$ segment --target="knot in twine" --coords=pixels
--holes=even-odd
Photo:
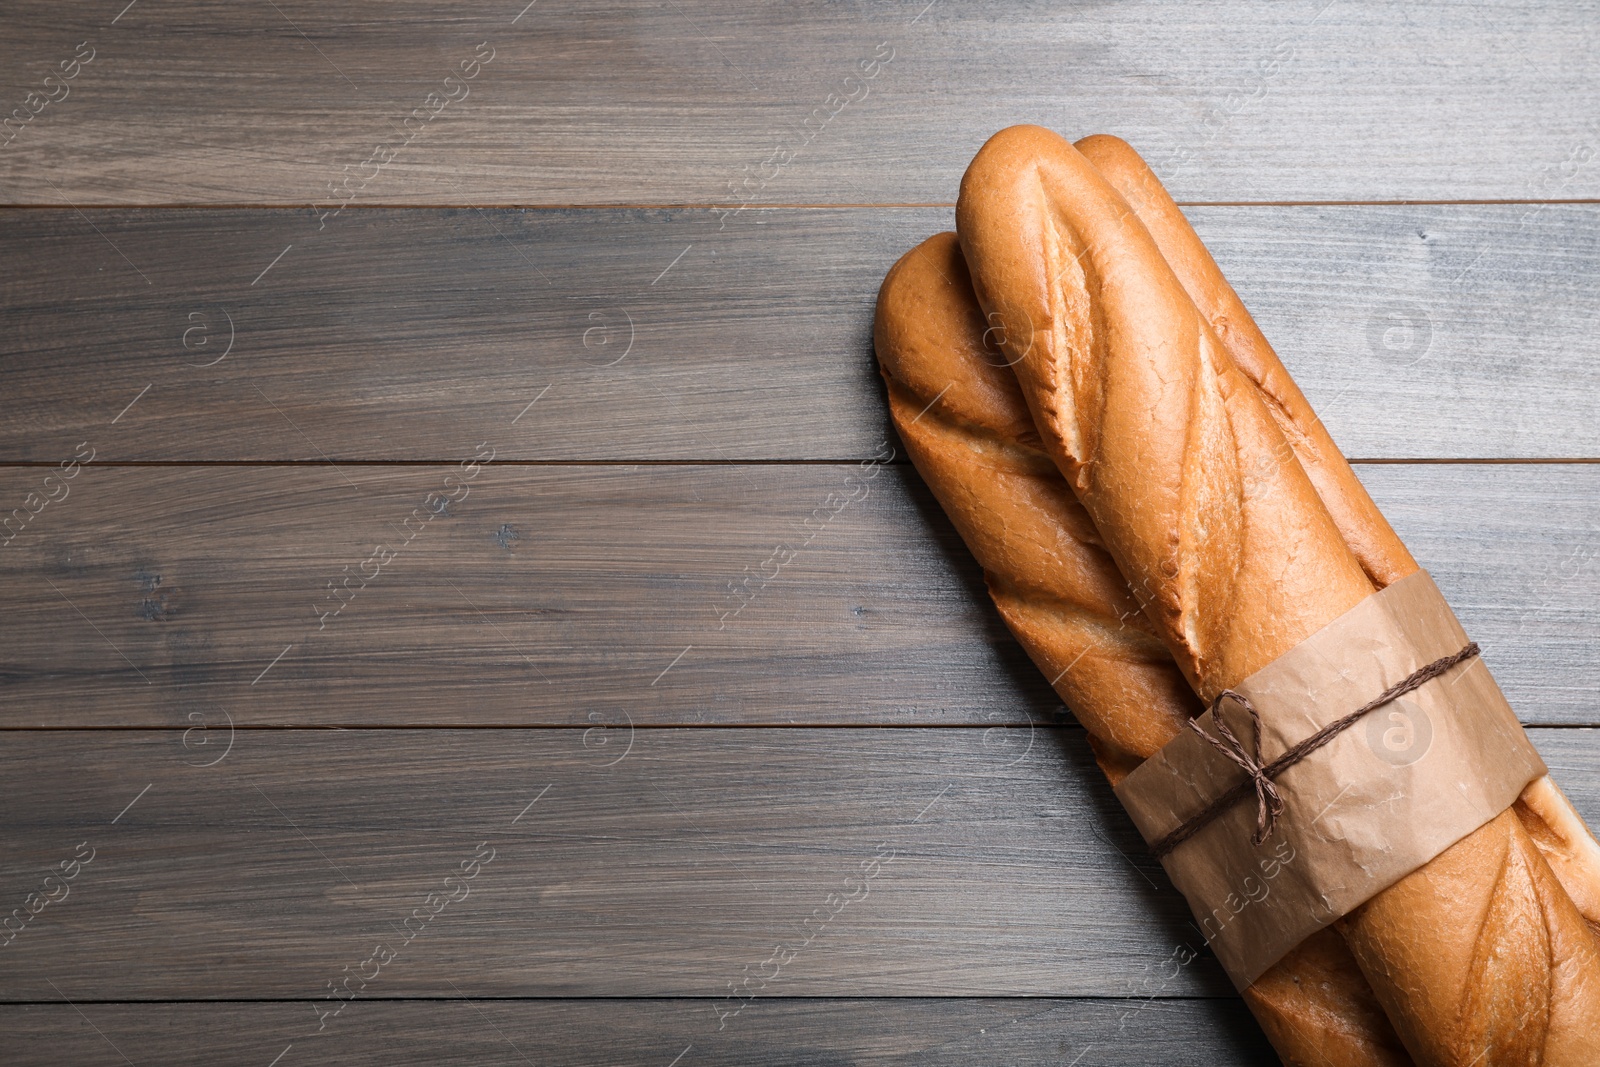
[[[1251,842],[1258,847],[1272,835],[1286,802],[1275,781],[1280,774],[1332,740],[1370,712],[1444,674],[1453,667],[1480,654],[1478,643],[1469,642],[1465,647],[1421,667],[1355,711],[1329,723],[1267,764],[1260,759],[1261,723],[1259,712],[1247,698],[1235,690],[1225,690],[1214,699],[1210,707],[1218,736],[1207,733],[1195,718],[1186,725],[1244,771],[1248,778],[1217,797],[1210,804],[1151,846],[1154,856],[1161,859],[1253,790],[1257,799],[1257,823]],[[1248,752],[1220,713],[1225,700],[1235,701],[1249,713],[1252,721],[1252,745]]]
[[[1242,694],[1233,690],[1225,690],[1212,701],[1211,710],[1219,738],[1206,732],[1195,718],[1186,723],[1196,734],[1208,742],[1247,774],[1256,793],[1258,805],[1256,829],[1252,835],[1252,843],[1259,847],[1271,835],[1284,808],[1284,799],[1260,758],[1261,722],[1257,708]],[[1252,723],[1252,752],[1247,752],[1220,712],[1223,702],[1230,699],[1240,705],[1249,713]]]

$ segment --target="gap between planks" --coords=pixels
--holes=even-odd
[[[547,468],[578,467],[654,467],[667,468],[722,467],[845,467],[858,465],[864,457],[839,458],[659,459],[606,458],[602,459],[495,459],[496,467]],[[99,468],[281,468],[322,466],[330,462],[350,467],[399,468],[454,467],[459,460],[442,458],[389,459],[324,458],[295,460],[115,460],[95,463]],[[1427,457],[1373,458],[1347,457],[1345,461],[1353,465],[1476,465],[1590,465],[1600,463],[1600,457]],[[0,459],[0,469],[46,468],[59,466],[56,461]],[[899,454],[881,465],[909,467],[911,462]]]
[[[630,725],[633,731],[722,730],[878,731],[893,730],[1083,730],[1082,724],[1065,717],[1056,723],[1024,720],[968,722],[833,723],[801,722],[641,722]],[[593,723],[508,722],[504,723],[350,723],[346,724],[236,723],[231,726],[234,731],[282,732],[309,731],[428,731],[498,730],[502,731],[571,730],[586,732],[594,727]],[[163,724],[122,724],[100,725],[0,725],[0,734],[10,733],[147,732],[184,733],[193,728]],[[1525,730],[1538,731],[1600,729],[1600,719],[1593,722],[1561,723],[1520,722]]]
[[[700,210],[717,211],[740,207],[748,211],[779,210],[849,210],[956,209],[955,201],[905,202],[780,202],[752,204],[681,202],[552,203],[543,202],[461,203],[421,203],[372,201],[346,205],[340,210],[354,212],[378,210],[450,211],[473,210],[541,211]],[[1180,208],[1239,207],[1279,208],[1283,207],[1579,205],[1600,204],[1600,198],[1504,199],[1378,199],[1356,200],[1185,200],[1176,202]],[[137,203],[79,204],[81,211],[151,210],[160,211],[231,210],[292,211],[317,210],[314,204],[236,202],[232,203],[191,202]],[[63,210],[60,202],[0,203],[0,210]]]

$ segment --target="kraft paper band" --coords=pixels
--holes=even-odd
[[[1203,933],[1237,988],[1244,989],[1300,942],[1418,868],[1504,811],[1546,769],[1482,660],[1474,657],[1370,714],[1274,779],[1285,803],[1271,837],[1258,847],[1251,843],[1258,811],[1253,800],[1235,804],[1161,859],[1164,868],[1190,904]],[[1262,715],[1260,759],[1270,762],[1319,729],[1356,709],[1423,666],[1467,646],[1467,636],[1429,575],[1420,571],[1376,593],[1236,687]],[[1187,730],[1127,776],[1114,790],[1147,842],[1158,842],[1247,776],[1206,741]],[[1235,734],[1247,738],[1253,728],[1244,709],[1228,701],[1219,710]],[[1208,733],[1215,733],[1210,710],[1198,719]]]

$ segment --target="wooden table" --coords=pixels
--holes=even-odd
[[[0,405],[0,579],[7,592],[0,646],[0,904],[13,915],[0,956],[0,1059],[9,1064],[1111,1064],[1260,1062],[1271,1053],[1211,958],[1169,963],[1199,936],[1099,776],[1079,731],[997,620],[972,563],[889,433],[869,341],[875,289],[895,256],[951,223],[958,178],[984,137],[1012,122],[1128,137],[1166,179],[1390,518],[1448,594],[1579,810],[1600,820],[1600,612],[1600,210],[1600,14],[1593,3],[1400,6],[1373,2],[737,4],[728,0],[220,4],[213,0],[23,1],[4,12],[0,241],[5,403]],[[862,464],[875,476],[865,500],[844,488]]]

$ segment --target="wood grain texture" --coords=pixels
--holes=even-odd
[[[0,574],[17,589],[1,631],[7,723],[182,724],[191,712],[246,723],[368,724],[598,722],[968,722],[1048,716],[1059,705],[996,620],[959,542],[922,526],[932,503],[905,467],[797,466],[482,468],[461,499],[431,518],[426,500],[461,475],[457,467],[98,468],[91,464],[0,555]],[[43,471],[14,467],[4,477],[20,500]]]
[[[6,108],[39,109],[0,154],[0,190],[11,203],[312,203],[348,177],[362,203],[739,203],[735,196],[768,202],[951,202],[964,165],[990,133],[1020,121],[1128,137],[1150,156],[1180,198],[1208,201],[1595,197],[1596,9],[1592,3],[1437,4],[1414,10],[1372,1],[964,5],[911,0],[866,4],[581,3],[576,0],[474,0],[445,9],[417,0],[370,8],[295,0],[252,8],[206,0],[61,8],[35,0],[10,6],[0,66]],[[41,82],[85,40],[95,57],[63,89]],[[485,42],[494,58],[454,88],[442,81]],[[846,83],[864,59],[892,56],[870,81]],[[797,146],[789,163],[762,165],[784,144]]]
[[[226,1062],[265,1065],[282,1052],[278,1067],[337,1064],[353,1067],[389,1067],[397,1063],[507,1067],[552,1063],[581,1067],[746,1067],[751,1064],[970,1067],[974,1064],[1045,1063],[1142,1067],[1157,1063],[1204,1067],[1271,1062],[1272,1052],[1239,1000],[1162,1000],[1152,1004],[1062,999],[839,999],[762,1002],[721,1032],[704,1000],[370,1002],[355,1006],[321,1034],[305,1004],[104,1004],[59,1004],[0,1007],[0,1048],[11,1067],[118,1063],[116,1048],[135,1063],[186,1067]]]
[[[751,211],[723,231],[707,211],[484,211],[466,210],[353,210],[321,230],[307,211],[17,211],[0,213],[1,327],[8,403],[0,408],[0,459],[55,463],[87,439],[106,460],[441,460],[489,436],[508,459],[840,459],[872,456],[887,431],[882,391],[870,350],[871,312],[884,271],[907,247],[953,224],[949,209]],[[1200,231],[1348,455],[1369,458],[1600,457],[1600,309],[1600,207],[1587,204],[1189,209]]]
[[[12,735],[2,752],[0,898],[21,905],[74,852],[88,858],[62,892],[5,945],[0,1001],[286,998],[334,1009],[370,998],[696,996],[708,1018],[746,1005],[731,1027],[775,997],[1021,995],[1139,997],[1232,996],[1208,951],[1174,975],[1160,968],[1179,944],[1201,947],[1182,903],[1121,812],[1077,730],[639,730],[625,751],[585,744],[584,731],[258,731],[242,734],[222,760],[185,743],[180,731],[61,731]],[[1600,735],[1591,730],[1533,730],[1534,739],[1582,815],[1600,818]],[[347,999],[329,1002],[327,985],[353,973]]]
[[[1600,205],[1600,94],[1598,6],[1131,0],[1100,5],[571,0],[232,5],[210,0],[61,5],[9,4],[0,67],[0,194],[0,227],[0,583],[0,917],[0,1062],[12,1063],[918,1063],[1240,1063],[1272,1055],[1209,955],[1164,978],[1174,947],[1201,942],[1051,693],[993,615],[974,565],[911,470],[859,464],[892,440],[869,347],[873,297],[888,264],[951,217],[958,176],[987,135],[1017,121],[1128,137],[1186,203],[1191,218],[1348,454],[1375,459],[1600,458]],[[1375,498],[1447,594],[1526,722],[1599,725],[1600,465],[1362,466]],[[1600,817],[1600,731],[1533,728],[1552,773],[1592,824]],[[17,922],[83,850],[67,895]],[[1329,205],[1402,200],[1515,200],[1517,204]],[[358,991],[346,1006],[323,995],[354,973]],[[778,942],[800,950],[770,978]]]
[[[1081,995],[1227,996],[1232,990],[1208,955],[1173,977],[1149,978],[1190,932],[1182,902],[1138,845],[1077,729],[1008,730],[641,730],[600,747],[580,729],[517,731],[243,731],[220,763],[173,731],[40,732],[14,735],[3,750],[0,892],[17,906],[84,841],[94,853],[58,904],[50,905],[6,945],[0,1000],[58,1001],[51,981],[74,999],[322,998],[347,966],[370,979],[348,989],[367,997],[473,996],[689,996],[706,998],[705,1015],[774,996]],[[788,964],[762,966],[780,941],[795,948]],[[463,862],[486,855],[472,879],[461,880]],[[365,963],[383,941],[389,962]]]
[[[997,619],[969,555],[908,466],[485,466],[463,483],[459,467],[112,467],[88,464],[0,552],[8,609],[0,621],[0,726],[186,726],[192,721],[246,725],[609,724],[1015,724],[1051,721],[1061,706]],[[1359,468],[1375,499],[1445,592],[1525,722],[1594,725],[1600,680],[1600,465],[1393,465]],[[18,503],[46,490],[46,468],[0,468],[0,498]],[[427,503],[466,490],[431,519]]]

